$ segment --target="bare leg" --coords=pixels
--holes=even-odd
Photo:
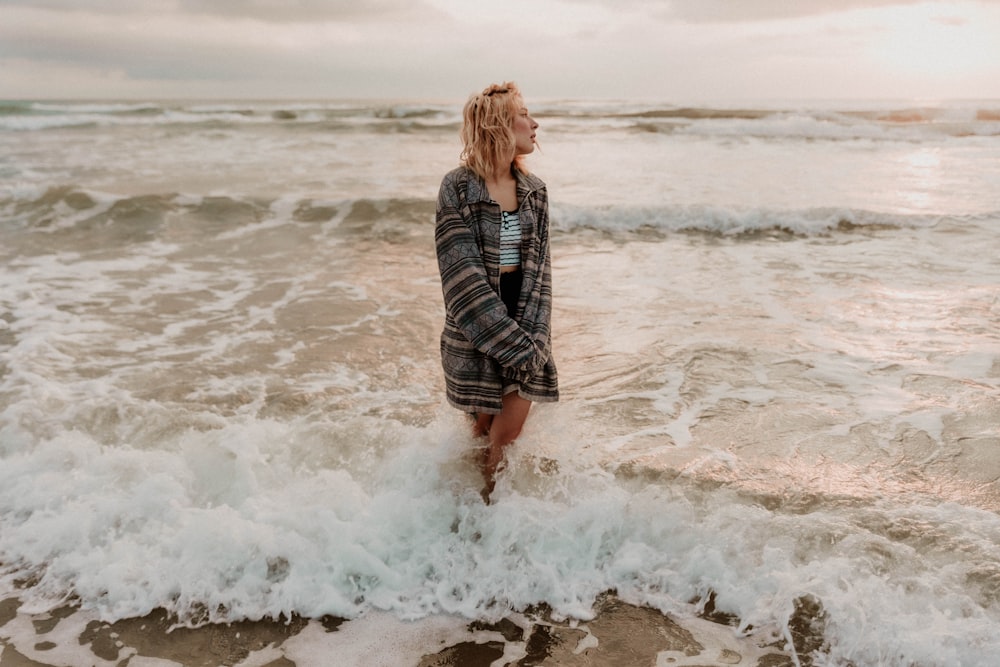
[[[516,391],[503,396],[503,404],[501,413],[493,417],[488,427],[488,437],[489,441],[484,468],[484,474],[488,491],[492,492],[495,482],[495,476],[503,461],[505,448],[519,436],[531,406],[531,401],[520,397]]]
[[[472,420],[472,427],[474,438],[487,440],[486,447],[482,449],[480,462],[483,467],[485,467],[489,451],[488,441],[487,439],[494,416],[495,415],[482,413],[472,413],[470,416]],[[488,501],[488,496],[491,488],[484,493],[484,500]]]
[[[476,413],[472,413],[473,425],[473,433],[476,438],[486,436],[489,434],[491,424],[493,420],[494,416],[490,414]]]

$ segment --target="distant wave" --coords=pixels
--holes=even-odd
[[[928,139],[953,137],[1000,136],[1000,113],[990,109],[978,109],[947,113],[937,109],[918,109],[912,110],[862,111],[837,111],[795,110],[767,112],[746,111],[701,113],[665,113],[652,112],[635,117],[632,127],[635,131],[767,139],[918,141]]]
[[[233,233],[246,225],[321,224],[341,234],[371,234],[375,229],[383,237],[410,233],[421,227],[432,228],[435,204],[432,199],[402,198],[335,200],[301,199],[272,199],[241,196],[194,196],[175,193],[125,196],[96,192],[73,186],[64,186],[0,199],[0,213],[5,225],[39,233],[88,233],[119,228],[123,242],[154,238],[160,228],[181,216],[199,220],[220,234]],[[760,208],[735,209],[712,206],[686,206],[667,204],[654,206],[598,208],[561,203],[551,209],[552,228],[556,234],[588,229],[616,235],[690,233],[737,237],[774,233],[807,236],[846,233],[876,229],[899,229],[934,226],[947,219],[955,225],[1000,220],[1000,211],[968,216],[916,215],[830,207],[787,210]]]
[[[898,229],[933,226],[944,220],[945,216],[889,213],[847,208],[822,207],[796,210],[782,210],[762,208],[735,209],[712,206],[681,206],[668,204],[660,206],[634,207],[610,207],[604,210],[570,205],[561,205],[553,208],[552,215],[554,229],[567,232],[579,229],[591,229],[609,233],[667,233],[692,232],[728,236],[752,236],[764,233],[775,233],[810,236],[878,229]],[[1000,210],[992,214],[969,216],[946,216],[955,222],[1000,219]]]
[[[788,106],[769,108],[726,107],[656,106],[627,108],[627,104],[620,108],[606,105],[592,106],[545,107],[544,114],[553,117],[598,118],[618,117],[623,118],[705,120],[722,120],[735,119],[752,120],[796,114],[815,115],[819,117],[851,117],[874,121],[893,123],[907,123],[978,120],[983,121],[1000,120],[1000,101],[994,106],[982,107],[977,104],[961,106],[874,107],[868,108]]]
[[[670,106],[567,102],[561,105],[544,106],[538,115],[573,124],[589,124],[606,129],[616,128],[627,131],[688,134],[707,136],[840,140],[868,139],[873,140],[910,140],[939,137],[1000,136],[1000,102],[981,102],[935,106],[918,106],[910,107],[872,104],[853,107],[848,105],[782,106],[771,108]]]
[[[536,116],[546,124],[546,132],[612,130],[664,133],[687,133],[707,136],[839,140],[918,140],[922,138],[951,137],[1000,136],[1000,101],[936,106],[833,106],[764,108],[649,105],[626,102],[545,102],[532,108]],[[291,128],[318,129],[336,132],[453,132],[460,123],[460,106],[453,104],[342,102],[209,102],[202,103],[24,102],[0,102],[0,131],[40,131],[57,128],[118,125],[172,125],[222,127],[235,127],[280,125]]]
[[[113,228],[132,228],[127,240],[138,240],[137,231],[143,231],[146,236],[155,235],[157,228],[181,217],[190,216],[222,235],[243,227],[267,221],[271,224],[330,224],[347,232],[371,229],[375,224],[390,221],[395,225],[432,224],[435,201],[404,198],[345,200],[279,199],[223,195],[201,196],[172,193],[163,194],[117,195],[68,185],[48,188],[41,192],[23,192],[17,195],[0,198],[0,215],[5,227],[13,226],[25,231],[52,233],[106,231]]]
[[[197,103],[193,104],[36,102],[0,102],[0,131],[36,131],[58,128],[121,125],[208,125],[214,127],[282,124],[307,126],[311,129],[323,124],[340,131],[392,127],[404,129],[411,126],[426,129],[454,126],[458,121],[457,112],[449,107],[399,104],[299,103],[260,102],[254,103]]]

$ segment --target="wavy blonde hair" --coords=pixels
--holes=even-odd
[[[509,166],[523,173],[528,173],[522,162],[522,156],[515,154],[516,139],[513,130],[514,117],[524,106],[523,99],[517,85],[511,81],[500,84],[492,84],[481,92],[470,96],[463,110],[463,123],[460,133],[463,145],[461,161],[483,179],[488,179]]]

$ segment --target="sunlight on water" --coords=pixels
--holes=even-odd
[[[939,203],[935,200],[945,184],[942,161],[936,149],[921,149],[901,157],[898,167],[901,183],[905,187],[895,194],[903,204],[899,209],[900,213],[918,212],[939,210]]]

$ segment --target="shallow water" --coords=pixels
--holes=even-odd
[[[536,106],[543,152],[530,158],[552,197],[556,351],[563,401],[535,408],[491,506],[482,503],[474,442],[463,417],[445,405],[436,348],[443,312],[433,250],[433,203],[439,178],[456,161],[457,108],[445,105],[61,105],[4,107],[0,172],[0,557],[6,590],[37,611],[70,600],[110,621],[166,608],[192,624],[285,614],[355,616],[383,611],[403,620],[448,614],[492,620],[540,602],[561,616],[587,618],[600,592],[690,618],[708,601],[737,618],[741,632],[783,632],[801,600],[814,601],[827,664],[981,665],[997,652],[1000,633],[1000,290],[1000,128],[982,103],[893,115],[894,106],[680,110],[606,103],[547,102]]]

